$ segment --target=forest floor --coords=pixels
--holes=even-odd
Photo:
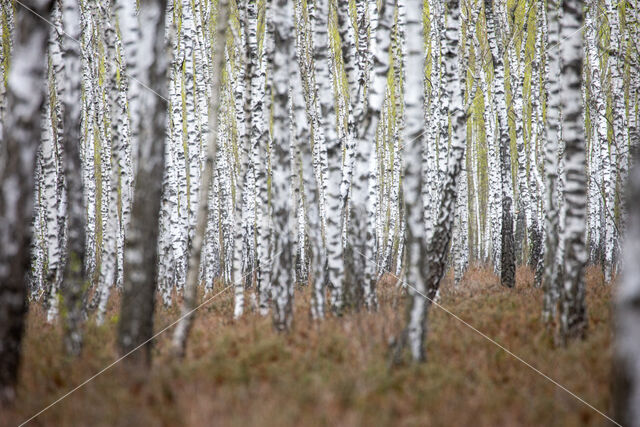
[[[309,320],[308,287],[297,293],[294,331],[285,335],[274,332],[270,319],[251,313],[236,321],[232,320],[232,291],[228,291],[198,311],[185,361],[178,362],[168,357],[171,329],[158,337],[154,350],[154,365],[145,382],[140,382],[121,362],[37,417],[30,425],[128,426],[235,425],[279,426],[284,425],[471,425],[475,426],[556,425],[605,425],[604,418],[442,310],[433,306],[429,316],[428,363],[418,365],[406,364],[389,368],[389,342],[404,320],[401,295],[392,280],[385,280],[380,289],[380,310],[376,313],[359,312],[315,323]],[[602,411],[609,414],[611,354],[611,286],[604,286],[598,270],[591,267],[587,273],[589,325],[588,338],[564,348],[554,347],[552,336],[541,323],[541,291],[532,286],[532,271],[522,267],[517,273],[517,288],[510,290],[499,287],[497,277],[486,269],[472,267],[458,287],[452,287],[450,277],[445,281],[439,303]],[[16,407],[0,412],[0,426],[20,424],[119,357],[115,349],[118,303],[112,300],[106,323],[101,327],[89,322],[83,355],[75,360],[62,356],[60,328],[46,325],[41,307],[34,305],[30,310]],[[156,330],[178,317],[178,307],[157,310]]]

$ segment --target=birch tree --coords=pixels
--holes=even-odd
[[[63,165],[62,134],[63,121],[61,96],[64,83],[64,71],[61,47],[63,34],[62,29],[61,10],[57,2],[52,13],[53,26],[50,31],[48,48],[49,52],[48,63],[48,100],[45,110],[41,148],[39,152],[39,162],[41,169],[35,200],[38,220],[34,221],[34,231],[38,246],[42,248],[40,254],[34,254],[35,274],[32,293],[42,295],[44,304],[47,309],[47,320],[50,324],[58,317],[59,291],[62,281],[64,269],[64,255],[66,251],[66,195]],[[42,271],[38,270],[41,265]]]
[[[275,4],[273,18],[275,53],[273,64],[274,111],[273,142],[274,157],[273,168],[273,207],[275,244],[273,250],[274,261],[271,290],[273,305],[273,320],[276,330],[287,330],[291,328],[293,320],[294,282],[292,275],[293,271],[292,230],[295,212],[293,205],[292,189],[294,181],[297,177],[292,173],[294,159],[291,154],[295,139],[291,133],[289,123],[289,110],[288,105],[291,101],[288,81],[290,74],[289,68],[293,58],[293,12],[291,0],[277,0]]]
[[[106,82],[105,93],[109,100],[105,117],[110,125],[105,131],[107,138],[100,144],[104,147],[101,165],[104,169],[103,178],[103,203],[102,250],[98,288],[94,300],[98,307],[97,323],[102,324],[111,288],[115,285],[122,288],[123,252],[125,229],[129,221],[132,186],[132,180],[129,126],[129,113],[127,101],[127,82],[125,68],[118,64],[123,64],[121,43],[114,27],[115,16],[112,3],[108,2],[100,7],[100,12],[106,55],[105,66]]]
[[[258,297],[259,312],[264,316],[268,313],[271,282],[271,264],[269,250],[271,235],[271,219],[272,215],[269,194],[275,194],[270,191],[269,185],[272,181],[272,168],[285,165],[272,165],[271,158],[272,149],[268,129],[266,122],[269,118],[267,110],[268,106],[266,88],[266,74],[268,58],[266,49],[269,44],[264,29],[267,25],[266,21],[271,19],[269,11],[269,1],[263,6],[260,20],[256,16],[255,25],[256,36],[254,51],[256,65],[252,82],[251,105],[251,140],[252,148],[251,153],[254,170],[255,182],[254,214],[255,218],[255,253],[257,269],[256,274],[256,293]],[[288,160],[288,154],[284,159]]]
[[[560,70],[560,59],[557,47],[560,31],[558,19],[558,3],[554,0],[548,0],[547,5],[548,29],[548,40],[546,45],[551,47],[548,51],[549,70],[551,84],[548,84],[548,97],[547,118],[544,133],[546,185],[545,198],[545,239],[543,289],[543,320],[548,323],[555,318],[555,306],[557,299],[556,279],[558,275],[558,267],[556,261],[556,255],[559,239],[559,215],[557,194],[558,168],[558,145],[560,122],[561,93]]]
[[[307,121],[310,129],[310,142],[315,183],[317,195],[317,222],[315,239],[318,243],[314,251],[314,274],[313,283],[314,289],[311,309],[313,318],[324,318],[324,295],[326,272],[328,267],[327,232],[327,190],[328,186],[327,177],[327,148],[325,142],[325,135],[320,115],[321,114],[313,60],[314,44],[311,34],[311,24],[306,0],[294,0],[294,16],[296,31],[296,47],[297,59],[301,77],[306,110]],[[315,223],[314,214],[311,219]]]
[[[140,25],[138,14],[138,5],[134,2],[123,0],[115,0],[115,11],[122,41],[124,64],[126,75],[129,79],[127,98],[131,119],[130,128],[131,132],[130,137],[131,141],[132,167],[136,164],[137,156],[137,145],[142,126],[142,115],[146,100],[153,95],[146,91],[143,86],[149,83],[148,77],[145,72],[145,65],[142,59],[149,60],[145,56],[143,59],[139,53],[149,47],[146,43],[142,45],[142,29]],[[150,37],[145,34],[145,42],[149,42]],[[146,32],[150,30],[145,28]]]
[[[494,78],[492,88],[492,92],[497,102],[498,117],[497,121],[499,144],[500,169],[502,178],[501,190],[502,200],[501,204],[502,208],[501,253],[500,257],[501,263],[500,274],[502,286],[515,287],[515,255],[513,229],[512,194],[513,194],[511,176],[510,143],[507,125],[508,120],[506,96],[503,83],[505,77],[503,59],[504,52],[500,47],[502,37],[499,29],[496,25],[492,0],[485,0],[484,7],[487,31],[487,36],[493,62]]]
[[[228,3],[224,0],[219,1],[216,22],[217,27],[214,52],[214,66],[210,101],[209,108],[210,131],[207,142],[207,153],[205,167],[202,173],[203,181],[200,187],[199,202],[197,215],[196,228],[189,256],[189,261],[180,320],[174,332],[172,344],[172,351],[179,357],[184,357],[188,335],[193,323],[196,299],[202,249],[207,219],[209,196],[208,198],[216,154],[220,103],[220,91],[222,70],[224,69],[224,51],[225,39],[228,22]]]
[[[519,38],[516,29],[515,15],[513,19],[512,28],[509,40],[504,42],[505,49],[509,60],[510,87],[511,91],[513,119],[515,127],[517,158],[517,183],[518,187],[517,198],[517,212],[518,212],[515,241],[515,250],[518,263],[522,264],[525,247],[526,232],[531,223],[531,214],[529,184],[527,177],[527,149],[525,145],[524,122],[524,98],[523,94],[525,74],[524,59],[524,50],[526,45],[527,17],[529,9],[525,9],[523,26]],[[500,9],[499,16],[506,18],[502,20],[501,24],[506,30],[507,26],[507,2],[499,1]],[[526,1],[524,7],[527,8]]]
[[[431,238],[426,244],[421,237],[424,229],[420,218],[423,212],[420,202],[420,174],[417,170],[411,171],[408,166],[405,175],[405,190],[408,220],[407,265],[408,272],[407,281],[409,300],[407,307],[407,325],[398,343],[398,350],[408,344],[413,361],[424,361],[426,357],[425,348],[427,312],[429,306],[436,296],[445,268],[448,251],[451,238],[456,200],[456,181],[460,172],[466,144],[465,139],[467,114],[464,103],[466,74],[460,74],[460,70],[466,69],[466,61],[463,54],[458,62],[460,21],[460,6],[458,0],[450,0],[446,3],[448,14],[443,46],[445,84],[453,126],[453,132],[446,178],[441,189],[441,196],[438,215]],[[422,155],[412,156],[408,153],[407,160],[420,161]],[[409,14],[416,16],[418,6],[409,8]],[[412,193],[416,199],[415,206],[409,198]]]
[[[478,73],[480,93],[482,94],[484,106],[483,113],[483,120],[485,127],[486,142],[488,147],[487,158],[487,165],[489,176],[489,186],[492,190],[489,195],[490,232],[487,236],[490,240],[492,260],[495,272],[501,272],[501,241],[502,219],[501,192],[497,190],[502,188],[500,145],[499,133],[497,127],[497,111],[489,95],[488,78],[483,66],[485,55],[491,58],[491,52],[486,55],[479,41],[479,34],[476,33],[474,48],[476,56],[476,69]],[[488,39],[488,25],[485,25]],[[484,8],[489,7],[485,3]]]
[[[359,121],[358,138],[354,171],[355,176],[352,182],[349,204],[354,232],[350,233],[348,244],[353,248],[355,258],[360,257],[364,260],[364,278],[355,278],[362,281],[362,292],[366,306],[373,309],[377,306],[376,285],[380,269],[373,260],[377,257],[376,234],[377,191],[379,183],[377,174],[378,160],[375,141],[383,132],[378,132],[383,113],[383,104],[385,97],[389,67],[389,59],[391,30],[395,9],[393,1],[383,0],[375,7],[370,4],[370,42],[372,53],[370,77],[362,76],[369,79],[366,86],[367,94],[364,115]]]
[[[16,9],[15,21],[17,29],[13,43],[6,92],[7,109],[3,116],[2,139],[0,146],[3,160],[0,164],[0,254],[0,403],[13,402],[21,354],[21,347],[27,304],[27,290],[32,238],[31,227],[33,204],[34,171],[41,132],[41,109],[45,101],[45,61],[48,29],[34,13],[21,6]],[[50,17],[54,1],[26,1],[26,6],[41,16]]]
[[[336,212],[342,212],[341,205],[341,193],[340,186],[343,170],[335,123],[336,116],[331,88],[334,70],[329,67],[329,37],[328,30],[329,0],[316,0],[312,2],[307,2],[309,10],[310,29],[313,33],[310,41],[313,55],[313,79],[316,92],[318,113],[317,119],[323,132],[321,139],[323,147],[319,147],[322,160],[320,173],[324,175],[326,190],[323,190],[325,199],[325,240],[327,257],[326,262],[327,275],[326,282],[329,292],[329,304],[333,313],[338,315],[342,313],[344,301],[344,267],[342,221],[342,215],[327,215],[327,211]]]
[[[570,37],[582,28],[583,20],[583,2],[578,0],[564,0],[562,5],[563,9],[563,19],[561,27],[561,35],[563,42],[560,46],[560,54],[563,59],[561,74],[562,87],[563,137],[565,144],[565,170],[566,178],[564,190],[564,213],[565,226],[563,231],[565,243],[564,276],[564,287],[562,291],[560,319],[561,333],[564,340],[585,337],[587,322],[585,295],[584,269],[588,258],[585,244],[587,219],[586,214],[586,175],[585,134],[583,125],[582,94],[583,43],[581,37]]]
[[[541,26],[541,30],[536,32],[531,71],[531,91],[530,100],[531,122],[529,158],[530,165],[529,172],[529,183],[531,189],[532,219],[530,230],[530,254],[529,265],[535,270],[534,284],[539,287],[541,283],[541,277],[537,270],[543,255],[543,224],[542,219],[544,211],[542,205],[544,184],[540,167],[541,147],[544,111],[543,106],[544,94],[542,90],[545,77],[546,64],[542,54],[544,48],[543,41],[543,35],[546,24],[546,18],[544,5],[537,7],[535,23],[536,27]]]

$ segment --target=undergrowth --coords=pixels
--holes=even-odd
[[[404,318],[402,294],[391,277],[385,277],[380,285],[380,308],[377,313],[357,312],[315,323],[309,319],[309,289],[297,290],[294,331],[281,335],[273,331],[270,319],[251,313],[236,321],[232,320],[232,293],[227,291],[198,312],[185,361],[175,361],[169,357],[170,329],[155,342],[153,369],[144,377],[121,362],[36,418],[31,425],[279,425],[477,425],[605,425],[601,416],[438,307],[430,308],[427,364],[389,367],[389,342],[400,329]],[[587,272],[589,325],[588,337],[565,348],[555,348],[552,335],[541,322],[541,290],[534,288],[531,270],[520,268],[516,289],[501,289],[496,276],[486,268],[472,267],[458,286],[451,284],[451,274],[443,282],[440,304],[607,414],[610,406],[609,379],[611,356],[611,286],[605,286],[595,267]],[[77,361],[63,356],[60,327],[47,325],[43,310],[35,305],[30,308],[17,403],[0,414],[0,425],[17,425],[119,357],[115,348],[118,300],[113,298],[105,324],[97,327],[91,319],[87,326],[84,352]],[[156,324],[157,331],[179,316],[177,307],[158,309]]]

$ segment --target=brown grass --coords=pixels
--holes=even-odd
[[[295,327],[289,335],[275,334],[269,320],[252,313],[237,321],[231,321],[232,293],[224,294],[199,312],[184,362],[171,361],[167,352],[171,330],[159,337],[154,350],[154,367],[144,382],[135,379],[141,375],[118,365],[33,420],[33,425],[312,425],[569,425],[603,425],[605,419],[436,307],[431,309],[428,342],[428,364],[388,367],[388,344],[403,320],[402,299],[392,277],[385,277],[381,289],[379,313],[356,313],[315,323],[308,318],[309,299],[307,289],[297,293]],[[611,347],[610,287],[604,287],[594,268],[588,272],[589,338],[564,348],[553,348],[551,336],[540,322],[541,291],[532,287],[532,273],[523,268],[518,272],[518,286],[512,290],[499,288],[496,275],[484,268],[472,267],[456,288],[449,279],[444,282],[440,303],[601,410],[608,412]],[[89,323],[84,352],[79,360],[70,360],[61,354],[60,328],[45,325],[43,311],[37,305],[30,309],[18,398],[15,408],[0,413],[0,425],[19,424],[117,358],[114,341],[117,318],[117,302],[112,302],[105,326]],[[177,308],[158,310],[157,330],[177,317]]]

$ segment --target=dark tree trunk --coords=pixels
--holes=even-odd
[[[502,207],[501,256],[501,272],[500,276],[502,286],[513,288],[515,285],[515,244],[513,228],[512,199],[509,190],[503,190]],[[503,188],[505,185],[504,180],[510,180],[510,157],[508,149],[501,137],[500,149],[501,155],[501,165],[503,184]],[[499,132],[506,132],[502,128]]]
[[[26,297],[31,255],[31,232],[33,201],[34,173],[40,137],[41,108],[45,99],[44,89],[45,53],[49,31],[47,26],[32,12],[16,4],[16,31],[10,72],[8,80],[7,103],[3,135],[0,144],[0,238],[0,403],[13,401],[15,394],[15,387],[20,360],[20,350],[27,307]],[[48,17],[53,7],[53,0],[25,1],[26,5],[41,16]]]
[[[149,70],[150,88],[159,95],[153,98],[154,105],[150,132],[146,132],[140,139],[138,149],[138,168],[135,186],[130,227],[125,243],[124,262],[124,280],[118,336],[119,351],[122,355],[127,354],[150,339],[153,332],[153,318],[157,275],[159,215],[161,203],[167,116],[167,72],[170,52],[165,41],[165,22],[166,0],[148,0],[141,3],[142,15],[156,21],[146,23],[155,27],[154,57]],[[143,351],[133,353],[127,360],[136,363],[140,362],[148,366],[151,362],[151,344],[145,346]]]
[[[524,209],[518,202],[519,206],[516,212],[516,223],[514,239],[515,239],[515,244],[516,264],[520,265],[524,264],[524,258],[526,247],[526,219]]]
[[[65,70],[65,79],[63,124],[64,168],[67,185],[68,249],[62,294],[65,306],[64,323],[64,344],[66,352],[71,355],[79,355],[82,347],[82,324],[85,287],[85,221],[84,190],[82,174],[81,149],[81,108],[82,102],[81,79],[81,54],[79,44],[75,41],[80,39],[81,30],[80,3],[76,0],[63,0],[62,5],[63,28],[67,36],[63,40],[63,59]]]
[[[541,282],[541,277],[538,271],[538,266],[542,257],[542,249],[543,235],[539,226],[537,219],[533,217],[532,223],[530,230],[530,240],[531,244],[530,246],[531,250],[530,251],[529,264],[534,270],[535,274],[535,278],[534,282],[538,287]]]
[[[628,225],[623,254],[623,269],[615,300],[615,340],[613,366],[613,379],[612,386],[614,405],[614,417],[621,425],[636,427],[640,426],[640,264],[637,259],[640,252],[640,133],[632,131],[632,149],[635,150],[634,156],[635,164],[629,175],[627,202],[628,214]]]

